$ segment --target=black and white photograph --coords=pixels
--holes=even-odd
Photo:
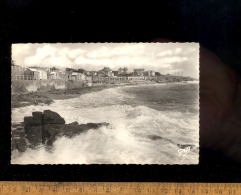
[[[11,85],[11,107],[12,111],[11,120],[11,164],[125,164],[192,165],[199,164],[199,43],[193,43],[47,43],[37,44],[30,43],[26,44],[12,44]]]

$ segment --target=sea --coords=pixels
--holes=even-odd
[[[42,146],[36,149],[28,149],[23,154],[16,151],[12,151],[11,163],[14,164],[198,164],[199,160],[199,82],[188,82],[186,83],[154,84],[146,84],[123,86],[105,89],[101,91],[84,94],[76,98],[61,100],[55,100],[51,105],[34,105],[12,109],[12,122],[17,123],[23,121],[24,116],[30,116],[33,111],[51,110],[57,112],[65,119],[66,123],[70,123],[76,121],[80,124],[92,122],[95,123],[106,122],[111,124],[107,127],[101,127],[96,130],[89,130],[72,138],[62,137],[58,138],[54,143],[51,152]],[[186,146],[190,146],[186,152],[182,152]]]

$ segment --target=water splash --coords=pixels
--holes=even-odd
[[[107,122],[111,124],[109,127],[102,127],[96,130],[90,130],[72,138],[62,137],[55,142],[52,150],[48,151],[42,146],[35,150],[29,149],[22,154],[13,151],[11,164],[197,164],[199,155],[197,148],[199,145],[199,123],[198,114],[184,113],[176,111],[162,111],[153,109],[145,105],[137,106],[133,106],[133,104],[123,104],[127,102],[138,101],[135,97],[129,94],[123,92],[121,88],[114,88],[101,91],[83,95],[77,98],[56,101],[52,104],[48,106],[30,106],[13,109],[13,114],[12,116],[13,122],[18,122],[23,121],[23,117],[30,115],[34,111],[41,111],[48,109],[58,112],[69,123],[77,120],[79,123],[96,122]],[[184,157],[178,155],[178,144],[191,144],[196,146]]]

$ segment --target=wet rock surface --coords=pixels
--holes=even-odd
[[[56,139],[63,136],[71,138],[84,132],[91,129],[97,129],[103,126],[108,126],[108,123],[95,123],[79,124],[76,121],[65,125],[65,120],[57,113],[50,110],[45,110],[42,112],[32,112],[32,116],[28,116],[24,117],[24,122],[21,124],[12,124],[12,149],[16,149],[20,152],[23,152],[27,150],[27,148],[35,148],[40,145],[43,144],[51,147]]]
[[[27,142],[24,127],[23,129],[23,125],[22,123],[20,124],[12,124],[12,140],[11,144],[12,150],[17,150],[21,152],[23,152],[27,150]]]
[[[65,120],[57,113],[49,110],[44,110],[43,115],[42,113],[43,119],[43,123],[46,124],[65,124]]]
[[[26,139],[22,138],[18,139],[12,139],[12,150],[16,149],[20,152],[25,152],[27,149],[27,144]]]

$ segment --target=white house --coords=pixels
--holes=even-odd
[[[50,72],[49,79],[52,80],[60,79],[59,72]]]
[[[83,74],[78,72],[73,72],[71,75],[72,80],[86,80],[86,75]]]
[[[39,80],[47,80],[47,72],[43,70],[38,70],[39,76]]]
[[[144,76],[151,77],[155,77],[155,71],[151,70],[147,70],[149,71],[144,71]]]
[[[47,72],[43,70],[40,70],[32,68],[27,68],[24,72],[25,78],[29,78],[26,80],[47,80]]]

